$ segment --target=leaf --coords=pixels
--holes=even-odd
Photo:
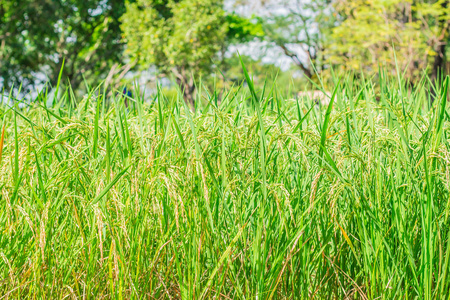
[[[4,143],[5,129],[6,123],[4,123],[2,129],[2,131],[0,141],[0,165],[1,167],[2,157],[3,147]]]
[[[333,105],[336,94],[339,87],[340,82],[340,78],[334,90],[327,109],[324,120],[323,126],[322,126],[320,147],[319,156],[322,157],[323,153],[323,149],[325,149],[325,142],[326,142],[328,126]]]
[[[114,177],[113,179],[100,193],[91,203],[91,205],[92,205],[100,201],[102,198],[119,180],[126,172],[131,166],[130,164],[129,166],[128,166]]]

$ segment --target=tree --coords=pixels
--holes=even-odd
[[[122,28],[127,44],[127,52],[133,60],[135,60],[145,68],[156,66],[159,72],[165,75],[174,75],[178,84],[184,92],[185,99],[193,108],[195,87],[194,76],[210,74],[214,59],[219,51],[223,46],[227,32],[222,0],[138,0],[135,3],[127,4],[127,11],[124,15]]]
[[[264,31],[262,25],[252,18],[246,18],[237,14],[233,12],[226,15],[227,33],[227,44],[238,44],[250,42],[256,38],[260,39],[264,37]]]
[[[329,60],[335,65],[343,69],[359,70],[372,73],[377,72],[380,64],[385,64],[386,69],[395,72],[397,64],[402,71],[406,70],[406,76],[413,82],[422,75],[425,69],[431,70],[435,77],[439,69],[443,69],[445,58],[445,48],[448,42],[449,10],[447,6],[447,0],[431,1],[407,1],[393,0],[379,1],[357,0],[345,0],[337,3],[336,9],[341,17],[340,25],[333,29],[328,50]],[[395,50],[397,60],[392,56]]]
[[[66,64],[63,70],[63,85],[68,80],[74,89],[78,89],[85,79],[89,82],[98,83],[114,62],[121,62],[123,47],[121,40],[120,23],[119,19],[125,11],[125,0],[1,0],[0,5],[0,41],[0,74],[4,87],[8,89],[13,84],[23,83],[28,89],[47,81],[55,86],[64,59]]]
[[[17,85],[23,83],[25,87],[33,83],[33,72],[38,71],[43,57],[39,54],[34,43],[29,41],[29,37],[33,35],[39,29],[31,26],[30,15],[39,24],[41,21],[38,14],[31,14],[34,7],[31,1],[22,3],[12,0],[2,0],[0,4],[0,73],[1,79],[0,83],[8,90],[13,84]],[[42,50],[46,50],[45,46]]]
[[[265,5],[265,10],[269,12],[267,16],[259,18],[265,33],[263,40],[267,41],[272,45],[280,49],[306,76],[310,78],[314,76],[314,68],[319,72],[326,67],[326,62],[323,55],[326,39],[331,28],[334,26],[336,18],[333,12],[330,0],[283,0],[275,2],[261,0],[262,4]]]
[[[450,42],[450,8],[448,0],[442,0],[431,4],[432,8],[431,10],[434,14],[433,19],[437,19],[437,38],[434,43],[434,47],[436,54],[433,65],[432,70],[432,78],[437,79],[439,72],[445,72],[445,65],[448,59],[447,55],[448,45]]]

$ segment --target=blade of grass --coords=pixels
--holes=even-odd
[[[108,192],[120,179],[127,171],[131,166],[132,165],[129,165],[126,167],[114,177],[111,181],[94,199],[90,204],[92,205],[95,204],[101,200]]]

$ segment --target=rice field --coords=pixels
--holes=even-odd
[[[200,84],[195,110],[185,105],[180,91],[177,97],[166,98],[160,89],[151,101],[144,101],[139,92],[129,99],[106,92],[104,86],[93,89],[84,97],[76,97],[70,89],[61,92],[54,98],[43,91],[31,103],[15,99],[12,93],[0,105],[1,134],[0,145],[0,299],[391,299],[448,299],[450,295],[449,259],[450,255],[450,119],[447,98],[449,77],[433,86],[426,77],[411,89],[401,77],[391,78],[382,73],[378,78],[355,80],[348,74],[328,87],[332,94],[328,106],[316,105],[314,99],[285,97],[277,85],[256,89],[248,76],[247,84],[225,92],[219,100],[217,91],[209,91]]]

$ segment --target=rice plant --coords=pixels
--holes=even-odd
[[[1,104],[0,181],[0,299],[49,298],[183,299],[446,299],[450,297],[449,257],[450,253],[450,120],[447,101],[449,77],[434,86],[427,78],[409,89],[402,78],[393,79],[380,73],[380,78],[355,80],[349,75],[334,82],[328,106],[316,105],[313,99],[291,99],[280,94],[277,86],[256,89],[246,71],[247,85],[224,93],[219,102],[218,92],[201,88],[193,111],[183,102],[181,93],[169,100],[159,89],[152,101],[144,101],[139,92],[134,99],[108,94],[103,86],[92,90],[82,99],[76,98],[70,88],[53,99],[44,90],[31,103],[14,98],[13,92]]]

